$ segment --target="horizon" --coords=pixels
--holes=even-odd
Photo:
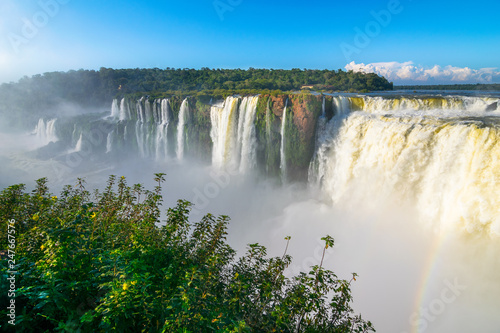
[[[363,0],[353,3],[333,3],[317,0],[314,5],[306,6],[297,1],[273,2],[233,0],[197,1],[186,3],[166,1],[153,1],[139,4],[123,3],[115,0],[104,3],[80,2],[68,0],[41,0],[31,3],[6,0],[0,6],[3,19],[0,26],[0,83],[16,82],[23,77],[50,72],[82,69],[97,70],[102,67],[111,68],[203,68],[246,69],[250,68],[281,69],[300,68],[372,72],[380,75],[397,85],[416,85],[494,83],[500,83],[499,63],[496,56],[500,51],[498,40],[500,30],[495,20],[500,4],[494,1],[482,1],[483,6],[472,7],[447,0],[437,4],[426,1],[394,0],[370,2]],[[447,12],[438,19],[434,19],[436,12]]]

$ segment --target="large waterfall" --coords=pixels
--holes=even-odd
[[[168,129],[170,121],[169,99],[156,99],[152,101],[144,97],[136,102],[136,119],[135,132],[136,142],[139,152],[142,157],[151,157],[157,160],[165,160],[168,156]],[[125,111],[121,112],[127,119],[128,103],[123,103]]]
[[[454,96],[437,96],[405,97],[382,97],[363,96],[359,97],[350,97],[349,99],[354,110],[362,110],[368,112],[401,111],[407,110],[420,111],[424,112],[429,111],[441,110],[462,111],[469,113],[489,111],[500,111],[500,105],[498,102],[498,98],[482,97]]]
[[[375,205],[391,202],[396,205],[406,203],[414,205],[419,212],[421,220],[439,229],[454,228],[463,228],[469,231],[483,231],[500,234],[500,129],[499,117],[490,117],[499,113],[487,111],[496,109],[496,100],[482,100],[478,98],[390,99],[365,97],[350,99],[350,107],[364,111],[346,113],[346,105],[338,98],[333,101],[338,112],[328,124],[326,129],[318,139],[319,143],[310,173],[310,180],[322,184],[323,189],[335,203],[371,203]]]
[[[56,129],[55,125],[57,119],[53,119],[46,122],[42,117],[38,122],[33,133],[36,137],[39,144],[43,146],[48,144],[51,142],[55,142],[59,140],[56,134]]]
[[[119,118],[120,114],[120,107],[117,99],[114,99],[112,103],[111,112],[110,118]]]
[[[163,99],[161,100],[156,100],[155,103],[155,121],[156,125],[155,158],[158,160],[166,159],[168,156],[168,129],[170,120],[169,105],[169,99]]]
[[[285,184],[287,181],[287,171],[286,150],[286,128],[287,110],[288,100],[287,100],[283,111],[281,127],[281,133],[280,155],[280,166],[282,183]]]
[[[258,97],[246,97],[242,98],[232,97],[228,97],[224,102],[222,106],[212,106],[211,111],[211,115],[212,129],[210,134],[213,142],[212,161],[213,166],[219,168],[226,167],[238,170],[243,173],[252,168],[256,163],[256,143],[254,123],[257,106]]]
[[[187,98],[183,100],[179,113],[179,117],[177,131],[177,147],[176,152],[177,158],[178,160],[182,160],[184,156],[184,147],[185,137],[184,133],[185,125],[188,119],[189,115],[189,105],[188,103]]]

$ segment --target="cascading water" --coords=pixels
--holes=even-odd
[[[184,131],[188,116],[189,116],[189,106],[187,98],[183,100],[179,113],[179,118],[177,130],[177,147],[176,152],[177,158],[178,160],[182,160],[184,156],[184,148],[185,138]]]
[[[374,98],[368,98],[369,103],[364,103],[363,112],[353,112],[339,118],[340,112],[330,121],[324,134],[319,140],[315,160],[314,172],[309,173],[310,181],[320,183],[333,202],[342,204],[371,203],[376,206],[382,202],[409,203],[416,207],[422,220],[437,228],[463,228],[469,231],[485,231],[500,235],[500,158],[500,123],[497,117],[487,117],[487,104],[483,104],[483,117],[472,117],[471,113],[479,110],[460,109],[456,110],[451,109],[448,116],[440,109],[427,109],[425,113],[406,111],[410,104],[406,99],[377,100],[381,104],[373,106]],[[425,99],[419,101],[410,101],[425,108],[429,101]],[[354,108],[360,106],[360,98],[350,100]],[[343,101],[333,100],[338,110],[346,110],[337,106]],[[436,105],[441,108],[454,107],[441,103]],[[457,117],[460,111],[467,117]],[[384,109],[384,114],[377,114],[380,109]]]
[[[271,118],[270,113],[271,115],[270,105],[270,101],[268,101],[266,108],[266,113],[265,117],[266,123],[266,134],[267,150],[268,154],[266,157],[266,172],[269,172],[269,163],[268,163],[270,156],[269,158],[269,153],[271,150],[271,139],[272,141],[271,134]]]
[[[143,104],[144,100],[144,97],[137,101],[136,106],[137,117],[136,126],[135,133],[136,131],[136,140],[139,152],[141,157],[145,157],[146,155],[145,140],[145,135],[144,131],[145,123],[144,125],[145,120]]]
[[[108,133],[107,137],[106,148],[106,153],[110,153],[112,151],[113,145],[113,137],[114,131],[113,131],[109,133]]]
[[[242,102],[240,109],[238,132],[238,141],[241,147],[241,158],[239,172],[244,174],[253,168],[256,164],[256,148],[257,142],[254,123],[257,109],[258,97],[245,97]]]
[[[453,96],[403,97],[390,98],[383,97],[362,96],[358,97],[349,97],[353,110],[360,110],[372,113],[391,111],[389,112],[408,110],[426,112],[424,111],[443,110],[462,111],[466,113],[470,113],[490,111],[496,111],[498,107],[499,98],[483,97]]]
[[[325,172],[325,164],[321,163],[328,155],[333,148],[335,142],[333,139],[337,136],[344,119],[350,114],[350,102],[348,98],[343,96],[335,96],[332,101],[334,114],[331,120],[327,123],[325,108],[325,99],[323,99],[323,110],[322,115],[318,120],[318,130],[316,138],[315,149],[308,173],[308,181],[310,185],[317,186],[321,186]]]
[[[256,140],[255,127],[254,123],[255,119],[258,97],[245,97],[241,99],[236,97],[228,97],[225,101],[222,107],[218,106],[212,106],[211,111],[211,116],[212,128],[210,134],[213,142],[212,161],[213,166],[217,168],[229,167],[242,173],[249,171],[256,163]]]
[[[42,119],[39,119],[38,124],[37,124],[33,133],[37,137],[37,141],[40,145],[44,146],[52,142],[57,142],[58,138],[56,134],[56,129],[55,125],[57,119],[53,119],[46,122]]]
[[[74,149],[70,151],[71,153],[80,152],[82,150],[83,138],[83,133],[80,133],[79,139],[77,141]]]
[[[288,99],[287,99],[283,112],[282,118],[281,131],[280,159],[280,163],[281,177],[282,182],[284,185],[287,181],[287,165],[285,149],[286,149],[286,122]]]
[[[236,141],[239,98],[229,96],[225,101],[222,107],[216,106],[211,106],[211,119],[212,127],[210,133],[213,144],[212,159],[212,165],[216,168],[230,167],[236,169],[236,165],[234,149]]]
[[[119,116],[119,120],[122,121],[128,120],[130,117],[130,112],[128,103],[126,99],[124,98],[123,97],[120,103]]]
[[[120,108],[118,104],[118,100],[116,99],[114,99],[112,103],[111,112],[110,118],[118,119],[120,114]]]
[[[157,115],[156,140],[155,144],[156,148],[155,151],[157,160],[166,159],[168,156],[168,128],[170,120],[169,105],[169,99],[162,99],[161,101],[157,99]]]

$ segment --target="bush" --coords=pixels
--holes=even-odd
[[[302,332],[363,332],[374,331],[370,323],[353,314],[350,290],[351,281],[342,280],[321,265],[312,267],[311,271],[289,278],[283,273],[292,260],[286,251],[290,237],[286,238],[285,255],[268,259],[265,247],[250,243],[247,254],[238,259],[226,242],[228,217],[207,215],[195,224],[189,222],[190,202],[179,200],[176,207],[168,209],[165,221],[160,225],[161,187],[165,175],[156,173],[157,186],[150,192],[140,185],[128,186],[124,177],[111,176],[104,191],[90,193],[80,178],[76,186],[66,186],[59,197],[50,194],[45,179],[38,180],[36,190],[27,194],[23,185],[10,186],[0,193],[0,215],[4,230],[8,219],[16,219],[16,261],[17,279],[16,301],[17,315],[15,328],[20,332]],[[7,270],[6,260],[2,260],[2,290],[7,290],[6,281]],[[1,317],[6,318],[6,304],[9,300],[4,297],[1,301]],[[325,249],[334,245],[332,237],[325,237]],[[3,319],[1,329],[15,331]],[[7,248],[7,243],[2,239],[2,248]]]

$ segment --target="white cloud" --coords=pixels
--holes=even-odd
[[[346,71],[352,70],[356,72],[375,73],[383,76],[389,80],[398,83],[409,83],[413,82],[421,84],[434,83],[481,83],[500,82],[500,71],[496,68],[490,68],[472,69],[467,67],[463,68],[451,66],[442,67],[437,65],[431,68],[425,68],[419,65],[416,65],[411,61],[401,63],[397,62],[383,62],[366,64],[362,63],[357,64],[353,61],[345,66]]]

